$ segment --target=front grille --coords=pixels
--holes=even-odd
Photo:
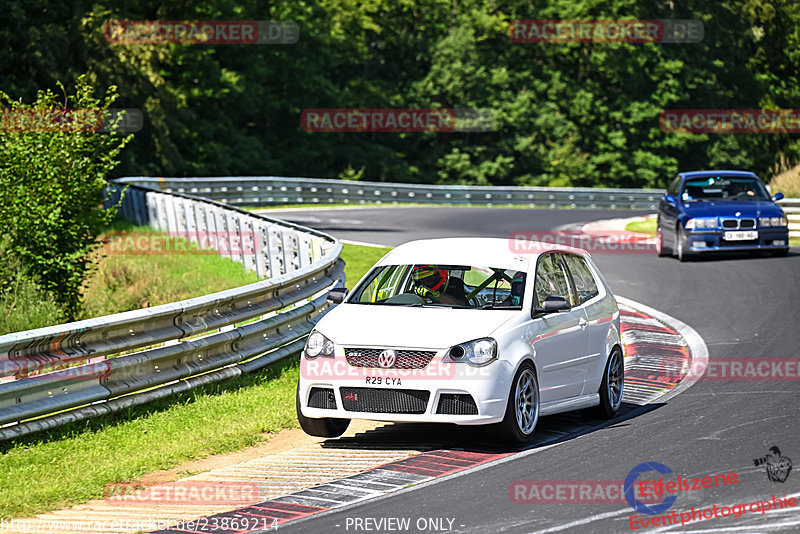
[[[440,396],[436,414],[463,415],[478,415],[478,410],[476,404],[472,396],[468,394],[443,394]]]
[[[430,392],[422,390],[406,390],[348,387],[341,387],[340,392],[344,409],[350,411],[377,413],[420,414],[425,413]]]
[[[427,367],[435,355],[436,351],[406,350],[395,350],[395,359],[394,364],[384,367],[379,364],[379,355],[386,349],[362,348],[345,348],[345,356],[348,364],[354,367],[369,368],[414,369],[421,369]]]
[[[309,394],[308,402],[308,406],[312,408],[330,409],[332,410],[336,409],[336,403],[333,389],[329,388],[312,387]]]
[[[756,223],[755,219],[745,218],[741,219],[722,219],[722,227],[726,229],[752,229],[756,227]]]

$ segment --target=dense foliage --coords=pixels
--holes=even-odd
[[[483,0],[304,0],[270,3],[259,0],[211,0],[203,2],[8,0],[0,35],[0,88],[15,97],[32,98],[37,90],[88,72],[93,85],[120,87],[118,106],[143,109],[146,125],[126,151],[117,173],[144,175],[282,175],[336,177],[347,169],[364,170],[362,179],[445,183],[622,186],[661,186],[678,169],[728,167],[752,169],[768,176],[782,153],[794,164],[798,144],[789,134],[678,134],[661,132],[657,117],[664,108],[800,108],[800,33],[800,4],[792,0],[696,0],[643,3],[632,0],[516,0],[500,3]],[[302,109],[322,107],[423,107],[490,108],[498,113],[498,130],[487,133],[308,133],[299,128]],[[110,19],[146,20],[294,20],[300,27],[300,41],[290,45],[111,45],[103,37],[103,24]],[[513,19],[698,19],[704,21],[705,39],[695,44],[520,44],[510,41],[507,28]]]
[[[0,129],[0,234],[3,238],[2,257],[3,267],[0,271],[0,297],[12,290],[17,271],[7,266],[17,261],[34,278],[26,277],[55,299],[67,316],[74,317],[80,307],[80,288],[92,264],[90,253],[95,245],[95,239],[115,215],[115,209],[103,210],[108,173],[118,164],[118,155],[127,139],[120,139],[118,135],[91,131],[79,123],[54,126],[52,122],[41,121],[34,132]],[[34,117],[38,110],[106,110],[115,99],[113,86],[102,99],[96,98],[84,76],[77,78],[75,94],[70,97],[45,90],[38,93],[33,104],[19,103],[0,91],[0,106],[14,112],[17,117]]]

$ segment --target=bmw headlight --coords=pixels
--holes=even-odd
[[[774,226],[787,226],[787,221],[786,217],[759,217],[759,226],[765,227]]]
[[[695,229],[718,228],[718,219],[715,217],[705,217],[699,218],[689,219],[684,227],[691,230]]]
[[[453,346],[447,352],[444,359],[445,362],[464,362],[475,367],[487,365],[497,358],[497,342],[492,338],[483,338]]]
[[[333,357],[334,353],[334,344],[326,337],[318,331],[313,331],[307,339],[303,354],[308,358],[314,358],[319,356],[326,357]]]

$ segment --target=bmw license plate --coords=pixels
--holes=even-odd
[[[755,240],[759,237],[757,231],[725,231],[723,237],[723,239],[727,241],[732,241]]]

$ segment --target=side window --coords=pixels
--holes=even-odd
[[[681,180],[680,176],[676,176],[673,180],[669,185],[667,189],[667,194],[677,197],[681,184]]]
[[[572,276],[579,301],[581,304],[597,296],[599,292],[594,276],[583,258],[577,255],[569,254],[564,256],[565,261]]]
[[[559,254],[553,253],[549,253],[541,256],[537,262],[535,285],[534,290],[536,303],[533,305],[540,305],[549,296],[556,296],[564,298],[574,305],[575,301],[572,294],[567,272]]]
[[[371,303],[383,301],[401,292],[401,286],[408,268],[407,266],[384,266],[376,269],[362,287],[356,289],[351,299],[352,302],[363,303]]]

